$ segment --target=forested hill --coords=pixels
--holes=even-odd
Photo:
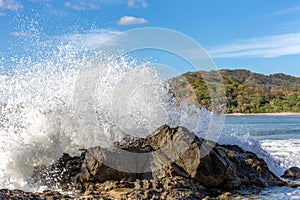
[[[263,113],[286,112],[300,112],[300,78],[295,77],[281,73],[269,75],[258,74],[247,70],[220,70],[219,72],[223,79],[226,91],[227,101],[227,113]],[[205,107],[211,110],[211,101],[207,86],[201,75],[203,73],[211,73],[209,72],[188,72],[176,78],[171,79],[171,88],[178,91],[179,96],[190,96],[188,102],[197,103],[199,107]]]

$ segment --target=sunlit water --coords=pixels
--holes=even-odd
[[[300,166],[300,116],[226,116],[225,125],[223,131],[225,135],[233,135],[242,140],[241,144],[243,148],[254,152],[266,160],[269,166],[278,176],[282,175],[284,170],[293,166]],[[297,187],[296,189],[284,187],[280,187],[276,188],[269,188],[262,191],[256,195],[248,195],[247,198],[262,199],[300,199],[300,191]]]

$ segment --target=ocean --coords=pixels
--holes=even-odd
[[[227,136],[232,136],[242,139],[240,144],[243,148],[254,152],[266,160],[269,166],[276,175],[281,176],[284,170],[293,166],[300,166],[300,116],[226,116],[225,123],[223,129],[223,137],[227,138],[223,142],[230,143],[228,140]],[[268,188],[259,192],[254,195],[247,195],[245,199],[266,199],[270,200],[277,199],[300,199],[300,188],[277,187],[275,188]],[[220,138],[221,142],[223,138]],[[232,142],[236,144],[236,141]]]

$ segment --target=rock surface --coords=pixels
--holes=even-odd
[[[0,192],[0,199],[3,200],[8,200],[15,199],[13,200],[29,199],[40,200],[45,199],[49,200],[60,199],[71,199],[71,197],[67,195],[62,194],[56,191],[46,190],[43,192],[26,192],[19,190],[15,190],[1,189]]]
[[[224,199],[228,198],[235,193],[239,189],[256,189],[274,186],[289,186],[288,182],[283,181],[269,170],[267,165],[264,160],[257,157],[254,153],[246,151],[235,145],[219,145],[207,140],[199,138],[183,127],[171,128],[165,124],[148,137],[125,143],[116,143],[114,149],[116,150],[113,155],[106,149],[99,147],[94,147],[86,150],[82,150],[81,155],[72,157],[66,153],[53,164],[49,166],[40,166],[36,167],[32,180],[32,184],[45,185],[51,188],[59,188],[65,191],[71,191],[79,199],[109,199],[113,198],[118,199],[196,199],[209,198]],[[105,165],[114,154],[114,162],[121,158],[116,154],[120,149],[128,152],[141,153],[146,153],[155,152],[149,163],[154,164],[149,166],[142,166],[141,163],[147,162],[140,157],[136,156],[128,158],[127,167],[140,166],[141,173],[131,173],[117,170]],[[166,164],[159,168],[154,168],[159,164]],[[149,171],[146,169],[154,169]]]
[[[282,177],[287,178],[296,179],[300,179],[300,168],[296,167],[292,167],[288,169],[287,169],[284,173]]]

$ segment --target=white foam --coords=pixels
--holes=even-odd
[[[183,104],[181,108],[177,108],[169,93],[167,82],[160,80],[156,71],[146,65],[136,66],[134,61],[123,58],[116,60],[105,68],[105,76],[100,77],[93,98],[93,108],[97,117],[97,124],[93,129],[99,135],[92,140],[88,140],[90,132],[78,132],[90,124],[82,124],[74,117],[76,112],[73,106],[73,92],[79,71],[86,59],[81,49],[70,44],[63,44],[54,49],[49,49],[51,53],[34,62],[29,58],[22,58],[15,62],[13,75],[0,77],[1,94],[0,127],[1,157],[0,172],[0,187],[17,188],[25,190],[37,190],[27,184],[27,178],[31,176],[34,166],[50,163],[62,156],[63,152],[74,153],[79,149],[97,145],[109,145],[121,139],[124,133],[132,133],[142,137],[164,124],[175,126],[182,125],[195,132],[206,129],[209,124],[211,116],[210,112]],[[124,104],[116,103],[116,97],[129,95],[130,99]]]
[[[280,160],[281,164],[281,166],[285,169],[295,166],[300,166],[300,139],[287,139],[285,140],[263,140],[262,139],[261,144],[264,150],[268,151],[275,159]]]

